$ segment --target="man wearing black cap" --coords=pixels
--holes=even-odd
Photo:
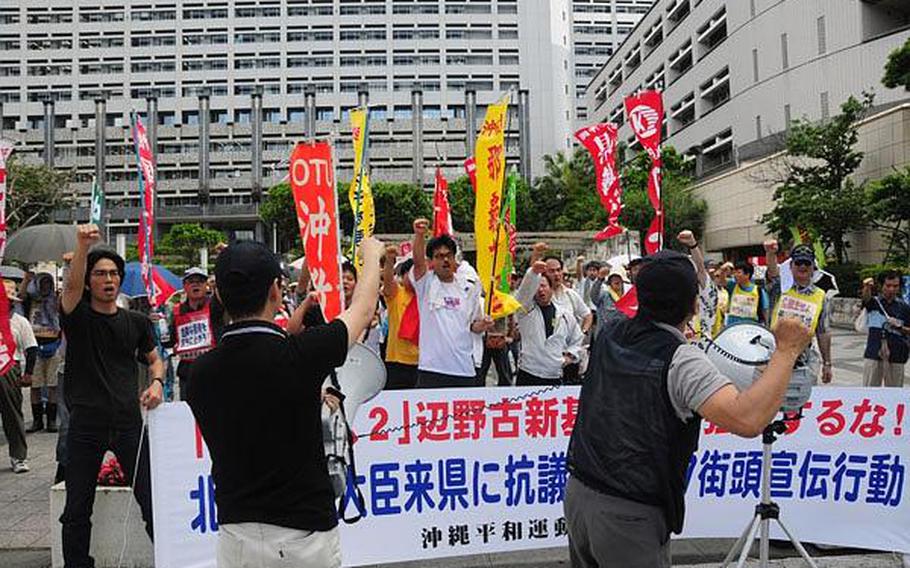
[[[180,361],[176,371],[179,381],[180,400],[185,400],[192,366],[195,359],[214,348],[223,328],[223,310],[220,303],[209,295],[207,288],[208,274],[203,268],[191,267],[185,271],[182,279],[185,298],[174,311],[173,318],[170,325],[169,341],[164,343],[164,347],[173,348]]]
[[[610,319],[595,340],[588,374],[582,384],[578,414],[568,449],[569,479],[564,503],[573,567],[649,568],[670,566],[669,535],[683,529],[687,466],[697,447],[702,417],[735,434],[746,437],[756,437],[779,410],[796,358],[810,339],[807,328],[798,321],[783,318],[775,331],[777,348],[763,375],[742,393],[712,365],[703,351],[685,341],[684,329],[697,310],[698,285],[695,270],[688,257],[670,250],[645,258],[636,280],[640,308],[635,319]]]
[[[825,292],[813,283],[816,265],[815,253],[811,246],[804,244],[797,245],[791,250],[789,266],[792,277],[786,284],[781,276],[781,271],[777,261],[778,244],[777,240],[769,240],[764,243],[767,264],[766,285],[771,301],[772,310],[770,319],[772,327],[781,316],[794,317],[803,321],[817,341],[818,347],[808,346],[800,357],[798,363],[808,368],[814,382],[817,382],[821,366],[821,379],[824,384],[830,383],[833,377],[831,346],[832,338],[828,328],[828,303]]]
[[[243,242],[228,246],[215,261],[216,291],[232,324],[225,327],[218,347],[195,360],[187,398],[211,454],[219,527],[217,563],[220,568],[247,566],[340,566],[340,545],[333,491],[327,470],[320,413],[323,381],[330,371],[344,364],[348,350],[373,319],[379,287],[379,260],[384,246],[371,237],[361,243],[364,265],[349,308],[332,322],[290,336],[272,321],[282,302],[280,266],[276,257],[261,243]]]

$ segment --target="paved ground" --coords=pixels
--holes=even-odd
[[[7,460],[0,461],[0,568],[34,568],[50,566],[49,535],[49,490],[55,471],[54,453],[56,438],[55,434],[40,433],[29,435],[29,460],[33,470],[27,474],[15,475],[5,465]],[[535,567],[569,565],[565,549],[553,549],[528,553],[517,553],[477,556],[434,561],[433,566],[438,568],[504,566]],[[845,330],[835,330],[834,346],[835,386],[861,386],[864,337]],[[678,565],[716,564],[728,550],[731,541],[713,539],[709,540],[690,540],[674,542],[674,562]],[[819,562],[819,567],[842,568],[888,568],[900,566],[900,562],[891,554],[863,554],[858,550],[847,556],[826,557]],[[801,565],[787,560],[774,565],[780,568]],[[413,568],[427,563],[408,563],[399,566]],[[778,549],[777,554],[792,555],[792,550]],[[0,432],[0,447],[6,443]],[[0,448],[0,454],[6,456],[6,448]],[[816,551],[819,555],[832,553]]]

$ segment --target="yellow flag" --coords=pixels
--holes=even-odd
[[[475,153],[477,184],[475,199],[475,238],[477,253],[477,271],[482,283],[486,299],[486,310],[494,319],[504,317],[518,310],[521,306],[519,302],[509,295],[495,288],[495,283],[499,282],[502,271],[509,254],[508,243],[508,233],[501,220],[504,178],[506,174],[505,165],[505,142],[506,115],[508,108],[508,97],[488,107],[485,118],[476,142]]]
[[[358,108],[350,111],[354,156],[354,176],[349,189],[349,200],[354,217],[354,230],[352,255],[355,259],[355,264],[359,272],[362,265],[362,258],[356,254],[357,248],[363,238],[372,236],[375,226],[375,211],[369,177],[366,166],[366,157],[368,146],[368,133],[369,111],[364,108]]]

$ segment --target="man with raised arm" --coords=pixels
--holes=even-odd
[[[64,286],[61,304],[63,330],[68,341],[65,371],[65,402],[71,414],[67,433],[66,504],[61,518],[64,564],[66,568],[93,567],[94,561],[90,555],[91,521],[98,472],[106,451],[110,450],[116,455],[138,502],[148,536],[153,537],[148,445],[139,405],[150,410],[162,402],[164,368],[154,343],[151,322],[146,315],[119,308],[116,302],[124,269],[124,260],[114,252],[103,248],[89,250],[101,237],[96,224],[77,226],[77,245]],[[150,386],[139,395],[137,363],[141,360],[147,363]]]

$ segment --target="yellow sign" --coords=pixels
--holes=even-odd
[[[368,132],[369,110],[361,107],[350,111],[354,156],[354,176],[349,189],[349,200],[354,218],[353,254],[358,272],[362,266],[362,258],[356,254],[358,245],[365,238],[373,235],[375,224],[375,212],[373,199],[367,167]]]
[[[486,312],[494,318],[504,317],[518,310],[521,304],[508,294],[495,289],[495,283],[499,281],[504,266],[509,255],[507,229],[501,221],[504,179],[506,175],[505,160],[505,135],[508,98],[504,98],[495,104],[488,106],[485,118],[476,142],[475,151],[477,186],[475,198],[475,237],[477,253],[477,270],[483,286],[486,300]]]

